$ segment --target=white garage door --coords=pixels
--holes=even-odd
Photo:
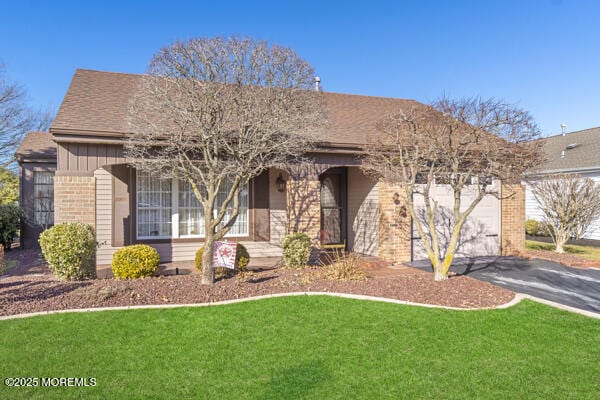
[[[472,212],[463,227],[456,255],[458,257],[469,257],[493,255],[500,255],[500,247],[501,204],[499,199],[487,194]],[[452,191],[448,185],[437,185],[431,189],[431,196],[439,203],[436,218],[437,231],[440,238],[440,246],[443,256],[447,247],[453,225],[453,208],[454,200]],[[412,256],[413,260],[427,259],[427,255],[420,237],[413,223],[412,246]],[[425,214],[424,203],[422,195],[414,193],[413,198],[416,210],[422,221]],[[469,206],[475,195],[474,191],[464,189],[461,200],[461,212]],[[494,182],[494,190],[499,189],[499,182]]]

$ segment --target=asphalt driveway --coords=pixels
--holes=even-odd
[[[591,312],[600,313],[600,270],[594,269],[579,269],[567,267],[561,264],[546,260],[534,259],[529,260],[515,257],[482,257],[471,259],[456,259],[450,270],[460,275],[464,275],[491,283],[511,290]],[[431,271],[431,264],[427,261],[416,261],[408,264],[417,268]]]

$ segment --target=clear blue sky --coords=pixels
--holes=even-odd
[[[527,109],[535,116],[544,134],[559,133],[561,121],[567,123],[569,132],[600,125],[600,0],[484,0],[472,1],[448,0],[316,2],[308,1],[108,1],[50,1],[4,0],[0,5],[0,55],[9,76],[27,87],[33,105],[59,107],[75,68],[138,73],[144,72],[153,52],[177,39],[223,35],[246,35],[291,47],[314,66],[326,91],[406,98],[427,102],[444,94],[454,97],[473,96],[498,97]]]

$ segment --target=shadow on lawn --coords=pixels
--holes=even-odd
[[[256,397],[260,399],[275,398],[311,398],[310,394],[312,390],[324,384],[331,379],[331,375],[324,365],[322,361],[312,361],[293,366],[289,368],[278,371],[273,375],[262,393]]]

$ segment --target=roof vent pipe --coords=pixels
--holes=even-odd
[[[315,91],[320,92],[321,90],[321,81],[320,77],[316,76],[315,75],[314,82]]]
[[[561,158],[565,158],[565,150],[562,150],[561,153]]]
[[[566,129],[567,125],[565,123],[561,123],[560,127],[561,127],[562,136],[566,136]]]

